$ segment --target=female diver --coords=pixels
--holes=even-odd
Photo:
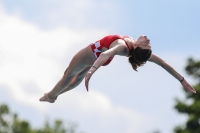
[[[150,41],[145,35],[140,36],[136,41],[131,36],[114,35],[108,35],[98,41],[87,46],[79,51],[72,59],[63,76],[60,80],[50,92],[44,94],[39,100],[49,102],[53,104],[59,95],[74,88],[80,84],[85,76],[85,85],[88,92],[88,86],[90,78],[97,69],[102,66],[108,65],[112,60],[115,55],[125,56],[129,58],[129,62],[135,71],[137,71],[137,67],[144,65],[148,61],[152,62],[164,68],[168,72],[175,78],[180,81],[184,88],[191,92],[196,93],[195,89],[172,67],[166,62],[154,54],[152,52]]]

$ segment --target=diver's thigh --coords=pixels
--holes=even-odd
[[[89,54],[88,54],[86,49],[83,49],[81,50],[74,56],[69,64],[69,65],[65,74],[76,75],[82,72],[86,69],[87,69],[89,68],[87,67],[92,65],[94,61],[89,61],[91,57],[89,57]]]

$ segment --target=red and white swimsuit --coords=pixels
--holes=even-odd
[[[108,49],[109,49],[110,46],[112,42],[113,42],[118,39],[120,39],[124,40],[128,48],[128,49],[130,53],[130,49],[127,43],[124,39],[125,38],[131,38],[128,36],[114,35],[111,35],[107,36],[96,42],[92,44],[91,43],[91,48],[93,52],[95,57],[98,58],[102,52],[101,49],[104,47]],[[111,57],[107,60],[107,62],[102,65],[105,66],[109,64],[112,60],[114,57],[115,56]]]

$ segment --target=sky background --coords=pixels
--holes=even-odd
[[[149,62],[135,72],[128,62],[128,58],[119,56],[115,56],[113,61],[107,67],[101,67],[91,78],[88,92],[87,93],[83,82],[76,88],[58,97],[58,100],[53,104],[38,101],[41,96],[46,92],[50,91],[62,76],[65,70],[74,54],[87,45],[100,39],[106,35],[113,34],[129,35],[136,39],[142,34],[146,35],[150,38],[153,52],[171,65],[193,85],[195,81],[185,73],[184,68],[189,57],[200,60],[200,7],[200,0],[169,0],[165,1],[155,0],[126,0],[122,1],[116,0],[61,0],[57,1],[53,0],[0,0],[0,103],[7,103],[13,112],[17,112],[20,118],[30,121],[34,127],[40,127],[47,118],[51,120],[57,119],[62,119],[64,123],[73,122],[78,124],[78,130],[88,133],[151,133],[159,129],[163,133],[172,133],[175,126],[182,124],[186,121],[187,117],[178,113],[174,108],[176,98],[184,99],[184,92],[180,83],[161,67]]]

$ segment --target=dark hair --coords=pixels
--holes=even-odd
[[[137,68],[140,66],[144,65],[149,58],[150,58],[152,51],[151,49],[143,49],[140,47],[135,48],[137,49],[131,49],[130,53],[129,62],[132,66],[135,71],[137,71]]]

